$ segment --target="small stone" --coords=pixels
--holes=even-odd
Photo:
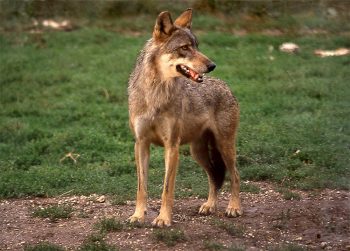
[[[328,242],[321,242],[321,244],[320,244],[322,249],[326,248],[328,244],[326,243]]]
[[[104,203],[106,201],[106,197],[103,195],[99,197],[95,200],[100,203]]]
[[[338,12],[337,11],[335,8],[328,8],[327,11],[328,16],[332,17],[333,18],[337,17],[338,16]]]
[[[283,52],[290,53],[290,54],[299,52],[300,49],[298,45],[294,43],[290,43],[291,42],[287,43],[284,43],[280,45],[279,50]]]
[[[254,235],[251,233],[246,234],[250,237],[253,237],[254,239]]]

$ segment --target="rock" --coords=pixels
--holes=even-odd
[[[320,57],[340,56],[343,56],[350,55],[350,49],[344,48],[339,48],[335,50],[323,50],[319,49],[314,51],[314,54]]]
[[[103,195],[99,197],[95,200],[100,203],[104,203],[106,201],[106,197]]]
[[[298,45],[294,43],[288,42],[289,43],[284,43],[279,46],[279,50],[283,52],[289,53],[291,54],[299,52],[300,49]]]
[[[336,9],[334,8],[328,8],[327,11],[328,16],[332,18],[334,18],[338,16],[338,13]]]
[[[325,249],[327,247],[328,243],[326,242],[321,242],[321,244],[320,245],[322,249]]]

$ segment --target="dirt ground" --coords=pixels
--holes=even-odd
[[[177,199],[175,203],[173,228],[183,230],[186,240],[177,242],[175,246],[168,247],[165,243],[156,240],[150,223],[157,214],[160,207],[160,200],[150,200],[145,226],[137,228],[130,227],[118,232],[111,232],[106,235],[105,240],[108,244],[115,245],[121,250],[198,250],[240,247],[244,250],[269,250],[284,247],[302,247],[306,250],[350,250],[350,203],[348,191],[323,190],[306,192],[302,191],[295,191],[301,196],[301,200],[285,200],[272,184],[259,182],[253,184],[260,188],[260,193],[256,194],[242,192],[241,196],[244,209],[244,215],[234,219],[224,217],[225,206],[228,202],[228,194],[223,192],[220,196],[218,212],[211,216],[201,216],[197,214],[198,207],[206,200],[197,198]],[[111,205],[111,198],[96,195],[88,197],[81,196],[0,200],[0,250],[23,250],[24,246],[34,244],[44,241],[59,245],[71,250],[78,249],[87,237],[96,231],[94,225],[105,217],[114,217],[124,221],[133,213],[134,202],[130,201],[125,205]],[[33,217],[32,213],[35,208],[60,204],[68,204],[75,208],[70,219],[60,219],[54,222],[48,219]],[[222,225],[231,226],[240,230],[230,234]]]

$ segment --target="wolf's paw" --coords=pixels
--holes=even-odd
[[[164,228],[162,227],[167,227],[171,226],[171,220],[166,218],[163,218],[159,216],[152,222],[152,226],[155,227]]]
[[[135,214],[133,215],[128,218],[128,222],[131,223],[139,223],[143,224],[145,220],[144,216],[140,216]]]
[[[243,213],[243,211],[241,207],[228,207],[226,210],[225,215],[228,217],[237,217],[242,215]]]
[[[215,213],[216,209],[216,206],[212,204],[210,204],[207,202],[203,204],[202,205],[199,210],[199,214],[204,215],[209,215]]]

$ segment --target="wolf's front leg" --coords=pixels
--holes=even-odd
[[[159,216],[153,221],[152,225],[158,227],[170,226],[172,219],[172,210],[174,202],[175,179],[176,177],[178,163],[179,155],[179,145],[173,146],[165,147],[165,168],[166,166],[165,177],[163,187],[162,199],[162,203]]]
[[[145,215],[147,208],[147,184],[148,172],[150,152],[150,144],[147,142],[141,140],[137,140],[135,144],[135,158],[137,169],[138,182],[137,195],[136,208],[134,213],[129,219],[130,223],[137,222],[143,223],[145,219]]]

